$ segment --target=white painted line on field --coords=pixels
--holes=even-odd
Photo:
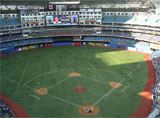
[[[129,84],[120,91],[123,92],[130,86],[130,85]]]
[[[51,86],[47,88],[50,89],[54,87],[59,84],[60,84],[65,81],[71,78],[72,77],[68,77],[64,79]]]
[[[113,88],[109,91],[103,96],[92,105],[95,105],[97,104],[106,97],[110,95],[110,94],[116,90],[116,88]],[[139,64],[138,64],[136,68],[135,68],[126,75],[129,76],[130,75],[139,68],[139,67],[146,61],[142,62]],[[118,83],[121,83],[127,78],[123,79]],[[117,83],[117,85],[118,85],[118,84]]]
[[[129,76],[134,72],[140,67],[141,67],[142,64],[146,62],[145,61],[141,62],[141,63],[136,66],[138,67],[136,67],[131,71],[126,75]]]
[[[33,88],[29,86],[25,85],[25,87],[31,89],[35,91],[36,89]]]
[[[115,74],[117,75],[115,76],[124,77],[124,75],[119,74],[115,72],[106,70],[94,68],[78,68],[80,69],[84,69],[93,70],[97,70],[105,72],[109,72]],[[111,75],[114,76],[116,75]]]
[[[33,95],[28,95],[35,98],[39,100],[41,99],[37,96]]]
[[[30,54],[26,62],[22,71],[18,82],[21,83],[22,79],[23,80],[25,73],[27,67],[30,60],[30,56],[31,58]],[[19,88],[20,86],[20,83],[15,90],[16,93]]]
[[[68,70],[72,70],[72,68],[70,69],[67,68],[67,69],[56,70],[51,72],[52,71],[44,73],[43,73],[37,76],[36,76],[24,83],[24,86],[35,79],[37,79],[37,78],[46,74],[48,74],[62,71]],[[116,75],[123,77],[121,76],[125,77],[124,76],[119,74],[112,71],[102,70],[103,69],[90,68],[79,68],[82,69],[89,69],[98,70],[106,72],[110,72],[114,74],[118,74]],[[113,74],[113,76],[114,76],[114,75]]]
[[[39,78],[41,76],[48,74],[50,72],[46,72],[46,73],[39,74],[39,75],[34,77],[23,84],[24,86],[35,79]]]
[[[93,104],[94,106],[98,104],[100,102],[106,97],[108,96],[118,88],[113,88],[105,94],[100,98]],[[125,79],[123,79],[118,83],[122,83]],[[115,87],[119,85],[117,83]]]
[[[3,76],[1,77],[7,80],[17,84],[20,85],[20,83],[16,81]]]
[[[72,102],[70,102],[68,101],[55,96],[48,93],[45,95],[49,95],[48,96],[59,100],[72,105],[77,106],[75,107],[79,107],[81,106]],[[31,89],[35,91],[36,89],[33,88],[29,86],[24,86]]]
[[[30,55],[29,55],[28,59],[24,66],[23,71],[22,70],[21,75],[19,79],[19,84],[21,82],[23,78],[27,67],[30,60]]]
[[[41,76],[52,73],[50,72],[45,72],[47,73],[43,73],[36,76],[29,80],[23,84],[24,86],[35,79],[39,78]],[[62,71],[69,70],[67,69],[61,69],[63,70],[57,70],[51,72],[53,73]]]
[[[50,61],[50,69],[49,73],[52,73],[53,69],[52,71],[52,58]]]
[[[50,94],[45,94],[51,97],[59,100],[69,104],[73,105],[77,107],[79,107],[81,106],[72,102],[70,102],[66,100],[60,98]]]

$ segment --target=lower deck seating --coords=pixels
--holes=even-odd
[[[3,102],[0,98],[0,117],[5,118],[15,118],[16,117],[14,113],[12,111],[6,104],[7,103]]]
[[[152,88],[153,100],[153,111],[149,114],[147,118],[158,118],[160,115],[160,110],[159,112],[160,106],[160,51],[156,52],[153,52],[152,56],[151,57],[153,65],[154,65],[156,77],[156,83],[154,87]]]
[[[38,38],[40,39],[36,38],[38,39],[34,38],[36,39],[32,38],[34,39],[27,39],[19,40],[11,41],[0,43],[0,49],[6,48],[19,46],[24,45],[28,45],[36,43],[42,43],[53,42],[52,38]],[[22,37],[18,35],[19,36],[15,35],[17,37]],[[8,40],[10,40],[9,38]]]
[[[0,36],[0,41],[7,41],[17,39],[23,38],[23,35],[21,34],[12,34],[10,35],[4,35]]]

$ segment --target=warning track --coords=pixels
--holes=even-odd
[[[148,66],[148,79],[144,90],[141,95],[142,96],[141,100],[141,104],[139,108],[131,115],[131,118],[139,117],[144,118],[151,112],[152,108],[152,94],[151,89],[152,91],[152,86],[155,85],[155,73],[154,68],[150,59],[150,55],[148,54],[146,54],[145,57],[146,62]],[[146,92],[148,92],[151,94],[146,94]],[[148,99],[149,98],[151,99]]]

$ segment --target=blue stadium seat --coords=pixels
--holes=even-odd
[[[113,17],[111,16],[108,16],[104,17],[103,21],[104,23],[107,22],[113,22]]]
[[[5,22],[4,18],[0,18],[0,26],[4,26],[15,25],[19,25],[20,24],[17,19],[18,18],[8,18],[8,23]]]
[[[10,18],[12,19],[8,19],[8,25],[19,25],[20,24],[16,18]]]
[[[2,17],[1,19],[0,17],[0,26],[6,26],[7,25]]]
[[[17,41],[13,41],[13,45],[16,46],[18,46],[19,45]]]

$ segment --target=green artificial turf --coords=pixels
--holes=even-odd
[[[24,52],[7,57],[1,59],[1,65],[0,90],[3,94],[23,107],[30,116],[38,118],[41,117],[47,118],[48,117],[56,117],[54,118],[63,117],[67,117],[71,118],[80,117],[87,117],[81,115],[78,111],[79,105],[90,104],[95,104],[99,109],[99,113],[95,116],[91,117],[128,117],[137,110],[141,103],[141,96],[138,94],[143,91],[147,80],[148,74],[147,64],[144,60],[144,54],[141,54],[108,48],[88,47],[55,47],[53,48],[47,48]],[[34,89],[44,88],[48,88],[48,94],[44,95],[40,95],[34,92]],[[73,90],[77,86],[83,86],[87,88],[87,91],[83,93],[77,93]],[[119,88],[113,89],[109,84],[109,82],[121,82],[122,86]],[[82,75],[79,77],[68,77],[68,73],[69,74],[73,72],[79,73]]]

